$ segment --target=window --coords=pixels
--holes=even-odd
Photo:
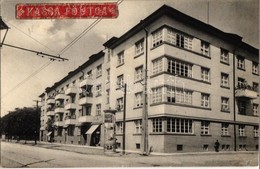
[[[210,51],[209,48],[210,47],[209,43],[202,41],[201,42],[201,53],[206,56],[209,56]]]
[[[155,132],[162,132],[163,130],[163,119],[159,118],[154,118],[156,119],[152,119],[152,131]]]
[[[163,42],[163,33],[162,29],[161,29],[157,31],[152,34],[152,43],[153,47],[155,47],[159,45]]]
[[[239,130],[239,136],[245,136],[245,125],[239,125],[238,132]]]
[[[258,92],[259,91],[258,86],[259,88],[259,84],[254,82],[253,81],[252,88],[253,90]]]
[[[225,135],[223,136],[228,135],[229,135],[229,129],[228,131],[229,125],[228,123],[222,123],[222,135]]]
[[[180,47],[184,48],[184,36],[180,34],[176,34],[176,45]]]
[[[117,88],[123,88],[124,86],[124,77],[125,76],[121,75],[117,77]]]
[[[253,106],[253,115],[258,116],[259,105],[254,103]]]
[[[97,116],[101,115],[101,104],[97,104],[96,107],[96,114]]]
[[[203,68],[202,66],[201,71],[201,77],[202,81],[204,81],[209,82],[210,80],[210,70],[207,68]]]
[[[167,72],[171,73],[171,74],[183,76],[190,77],[192,77],[192,65],[184,62],[179,61],[172,59],[168,59],[168,67]]]
[[[237,67],[240,69],[245,69],[245,59],[244,58],[239,56],[237,59]]]
[[[229,98],[222,97],[221,100],[221,111],[229,111]]]
[[[186,35],[184,35],[180,33],[175,31],[175,30],[168,28],[166,28],[166,42],[170,43],[171,44],[175,45],[179,47],[186,48],[184,49],[192,50],[192,38]]]
[[[158,103],[162,102],[162,88],[154,88],[156,89],[152,89],[152,103]]]
[[[117,122],[116,125],[116,133],[118,134],[122,134],[123,132],[123,123],[121,122]]]
[[[257,74],[258,76],[259,72],[259,64],[255,62],[252,62],[252,72],[253,74]]]
[[[143,104],[143,94],[141,93],[136,93],[135,96],[135,107],[141,107]]]
[[[229,75],[224,73],[221,73],[221,86],[224,87],[229,87]]]
[[[192,120],[186,119],[171,118],[167,118],[167,132],[172,133],[178,133],[189,134],[193,133],[193,124]]]
[[[254,126],[254,132],[253,130],[254,134],[254,137],[259,137],[259,126]]]
[[[221,49],[220,61],[224,63],[229,63],[229,52],[227,50]]]
[[[74,134],[75,126],[73,125],[69,125],[67,129],[68,131],[68,136],[74,136]]]
[[[135,133],[142,133],[142,120],[138,120],[134,121],[135,125]]]
[[[209,145],[208,144],[204,144],[203,146],[203,150],[205,151],[209,151],[208,150]]]
[[[158,59],[157,59],[153,61],[153,74],[156,74],[162,72],[163,69],[162,58]]]
[[[92,77],[92,71],[91,70],[87,72],[86,78],[91,79]]]
[[[245,80],[245,79],[238,77],[238,87],[240,88],[244,86],[246,81]]]
[[[185,89],[180,89],[173,87],[167,87],[167,102],[178,103],[184,104],[188,104],[191,105],[192,103],[192,92],[188,91],[183,90]]]
[[[110,89],[106,90],[106,94],[107,92],[106,97],[106,103],[109,104],[110,102],[110,90],[108,90]]]
[[[117,65],[121,65],[124,64],[124,51],[123,51],[119,53],[118,56],[118,60]]]
[[[206,108],[210,107],[210,96],[211,95],[202,93],[201,96],[201,106],[204,107],[208,107]]]
[[[57,132],[57,136],[62,136],[62,132],[63,128],[62,127],[58,127]]]
[[[107,69],[107,83],[111,82],[110,81],[110,69],[111,68]]]
[[[111,49],[109,49],[107,50],[108,62],[110,62],[111,53]]]
[[[102,94],[102,90],[101,85],[102,84],[96,86],[96,96],[100,96]]]
[[[140,143],[136,143],[136,149],[140,149]]]
[[[138,81],[143,79],[143,66],[138,66],[140,67],[135,68],[135,81]]]
[[[177,145],[177,151],[182,151],[183,149],[183,145]]]
[[[102,65],[98,65],[100,66],[97,66],[97,70],[96,77],[98,77],[102,75]]]
[[[230,145],[228,145],[222,144],[222,150],[227,151],[231,150],[230,149]]]
[[[117,99],[116,105],[117,103],[116,107],[117,105],[117,110],[119,111],[123,111],[124,107],[123,98],[118,98],[120,99]]]
[[[201,134],[204,135],[208,135],[209,133],[209,128],[210,122],[206,121],[202,121],[201,124]]]
[[[144,39],[141,40],[135,43],[135,54],[138,55],[144,52]]]
[[[239,100],[237,103],[238,105],[238,113],[244,115],[246,115],[246,102],[244,101]]]

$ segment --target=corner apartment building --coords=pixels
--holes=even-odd
[[[103,114],[103,107],[117,109],[116,116],[116,143],[118,148],[122,148],[123,124],[123,110],[126,109],[126,150],[140,151],[142,146],[142,128],[144,81],[144,72],[147,64],[147,82],[148,138],[148,143],[151,151],[168,153],[173,152],[208,151],[214,151],[214,144],[217,139],[220,143],[220,150],[224,151],[235,150],[258,150],[258,110],[259,96],[258,92],[259,68],[258,50],[242,41],[242,37],[234,34],[226,33],[176,10],[168,6],[164,5],[120,37],[113,37],[104,44],[106,51],[103,61],[102,77],[105,95],[100,100],[94,99],[92,104],[91,111],[95,111],[96,106],[101,103],[101,114]],[[94,145],[85,140],[84,132],[88,133],[89,127],[83,128],[79,115],[84,109],[80,109],[81,101],[76,99],[76,113],[75,134],[71,137],[73,144],[81,144]],[[45,92],[41,95],[46,105],[46,98],[54,97],[66,83],[72,82],[82,76],[79,69],[70,74]],[[63,139],[68,129],[66,121],[61,121],[65,123],[57,126],[61,127],[54,131],[54,141],[72,143]],[[96,67],[95,60],[91,65],[80,66],[85,72]],[[124,83],[127,87],[126,104],[124,106]],[[86,124],[91,127],[95,124],[95,120],[91,119]],[[102,115],[98,125],[101,126],[100,132],[102,137]],[[81,82],[76,80],[76,84],[81,88]],[[49,133],[43,130],[42,137]],[[46,119],[43,115],[42,126]],[[56,138],[56,133],[63,136]],[[60,113],[55,108],[56,115]],[[43,108],[46,115],[46,108]]]

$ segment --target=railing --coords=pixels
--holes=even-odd
[[[64,104],[59,104],[61,105],[55,105],[55,108],[64,108]]]
[[[47,112],[50,111],[54,111],[55,108],[53,107],[51,108],[47,108]]]
[[[65,117],[65,120],[72,119],[76,119],[76,115],[75,114],[73,115],[69,115]]]
[[[84,92],[79,94],[79,98],[88,97],[93,97],[93,93]]]
[[[258,87],[254,87],[247,84],[247,82],[240,84],[237,85],[235,89],[238,90],[243,90],[244,89],[245,90],[246,89],[258,92]]]

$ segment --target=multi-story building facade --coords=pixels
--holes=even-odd
[[[75,70],[71,72],[65,77],[51,87],[47,88],[45,92],[39,96],[42,98],[43,105],[41,109],[42,113],[41,120],[41,127],[40,138],[44,141],[52,141],[60,143],[64,143],[86,145],[92,146],[93,145],[103,145],[103,139],[101,134],[103,129],[102,120],[102,113],[105,107],[104,101],[105,103],[106,96],[104,92],[106,76],[105,75],[106,66],[105,61],[104,53],[102,51],[89,57],[89,60]]]
[[[103,62],[104,67],[102,76],[105,95],[99,100],[95,99],[91,105],[99,110],[98,104],[101,104],[101,114],[103,114],[103,107],[116,109],[116,139],[117,147],[122,148],[123,140],[123,110],[127,111],[125,123],[126,127],[126,150],[141,151],[142,142],[144,101],[147,102],[148,122],[148,144],[151,151],[168,153],[172,152],[199,151],[214,151],[214,142],[218,139],[221,145],[220,149],[224,151],[233,150],[258,150],[258,107],[259,97],[258,92],[259,70],[258,50],[242,41],[242,37],[234,34],[226,33],[220,30],[184,14],[168,6],[164,5],[120,37],[113,37],[104,44],[106,50]],[[77,69],[52,87],[46,90],[46,94],[41,94],[43,98],[50,97],[62,89],[62,84],[69,83],[80,77],[80,70]],[[84,137],[84,132],[88,131],[89,127],[84,128],[80,117],[76,113],[75,128],[81,130],[80,137],[72,136],[73,143],[77,144],[80,138]],[[66,132],[71,125],[64,120],[64,124],[58,125],[57,133]],[[69,99],[75,100],[75,112],[86,110],[88,106],[80,110],[77,106],[82,105],[81,100],[73,99],[72,94],[68,94]],[[84,72],[96,66],[96,60],[91,63],[80,67]],[[124,104],[124,87],[125,83],[127,87],[126,104]],[[144,90],[145,76],[147,71],[147,91]],[[91,119],[86,126],[95,125],[95,120]],[[47,116],[46,108],[48,104],[48,99],[42,109]],[[46,117],[42,116],[42,126],[44,130]],[[57,142],[66,142],[63,137],[57,138]],[[71,113],[72,105],[64,107]],[[103,122],[101,117],[97,127]],[[144,100],[144,91],[148,97]],[[59,110],[55,110],[54,114],[59,114]],[[60,96],[56,95],[56,103]],[[102,136],[103,129],[99,130]],[[45,130],[45,135],[49,133]],[[88,145],[92,145],[87,141]]]

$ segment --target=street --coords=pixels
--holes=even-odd
[[[165,166],[163,167],[172,166],[258,166],[258,152],[253,152],[219,153],[212,153],[184,154],[180,154],[165,156],[141,156],[137,154],[130,154],[123,156],[109,156],[101,155],[85,154],[72,152],[29,145],[20,144],[4,142],[1,142],[1,167],[10,167],[14,168],[19,167],[26,167],[35,168],[39,167],[50,168],[57,167],[55,168],[68,167],[144,167]]]

